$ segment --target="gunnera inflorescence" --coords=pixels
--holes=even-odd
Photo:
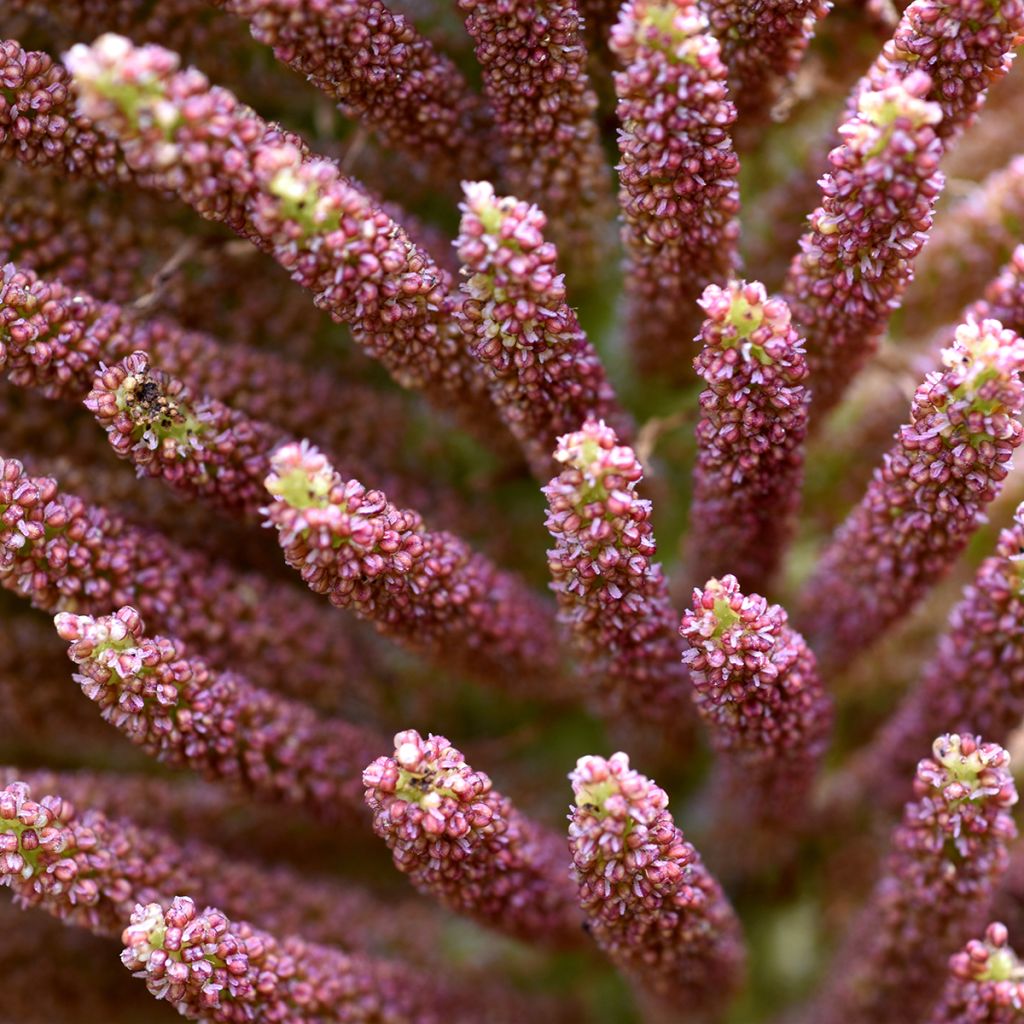
[[[0,887],[0,1024],[158,1024],[175,1020],[264,1024],[1024,1024],[1024,849],[1013,818],[1024,749],[1024,374],[1024,61],[1023,0],[25,0],[4,0],[0,8]]]

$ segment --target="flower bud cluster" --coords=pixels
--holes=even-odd
[[[509,799],[494,791],[489,776],[473,770],[446,738],[409,730],[396,734],[394,755],[376,758],[363,772],[366,801],[373,813],[374,831],[387,843],[398,870],[408,875],[417,889],[438,899],[447,908],[517,938],[559,946],[576,944],[581,936],[580,920],[567,870],[567,858],[563,842],[516,810]]]
[[[822,204],[809,216],[810,229],[800,241],[801,251],[792,262],[784,288],[798,330],[805,336],[815,417],[819,418],[837,403],[852,378],[876,350],[891,314],[912,279],[914,260],[923,246],[932,223],[933,207],[945,180],[938,168],[943,149],[935,128],[941,117],[941,107],[924,99],[932,85],[926,74],[916,72],[898,83],[861,93],[857,109],[840,128],[842,143],[829,154],[830,170],[821,180]]]
[[[75,110],[75,98],[71,77],[66,68],[44,52],[25,50],[16,40],[0,40],[0,139],[0,160],[14,159],[31,167],[55,166],[68,176],[83,176],[111,184],[136,179],[125,163],[116,143],[101,136],[89,118]]]
[[[462,352],[444,274],[393,219],[331,161],[311,156],[299,140],[261,118],[195,69],[180,71],[178,56],[157,46],[135,47],[125,38],[106,34],[90,47],[78,44],[66,55],[79,95],[79,109],[118,142],[131,168],[194,207],[204,218],[223,222],[281,263],[296,282],[314,293],[314,301],[337,321],[350,323],[354,338],[372,358],[379,359],[401,386],[422,390],[442,408],[466,411],[489,406],[468,357]]]
[[[926,97],[940,105],[943,115],[935,130],[946,146],[960,134],[983,104],[989,88],[1006,74],[1014,60],[1014,51],[1024,40],[1024,4],[1019,0],[914,0],[904,11],[896,30],[853,94],[869,89],[882,89],[917,72],[923,72],[931,78],[932,86]]]
[[[983,940],[971,939],[963,950],[950,957],[949,976],[942,999],[932,1012],[928,1024],[1017,1024],[1024,1019],[1024,967],[1009,944],[1009,934],[1005,926],[999,923],[990,923],[986,929]]]
[[[698,1019],[724,1008],[743,980],[745,954],[738,921],[721,888],[673,820],[665,791],[631,768],[628,756],[620,752],[609,758],[582,756],[570,776],[575,802],[569,816],[569,842],[575,878],[590,934],[618,968],[628,975],[641,998],[665,1009],[683,1006]]]
[[[492,397],[542,483],[551,476],[556,439],[591,416],[606,419],[625,435],[631,431],[631,422],[619,405],[598,356],[584,334],[566,298],[563,276],[557,271],[557,248],[542,235],[547,219],[539,207],[508,197],[497,197],[488,182],[464,183],[465,198],[457,247],[467,281],[463,287],[467,297],[458,314],[472,340],[472,353],[485,367],[492,382]]]
[[[925,669],[922,678],[882,728],[870,745],[857,757],[856,768],[875,805],[897,808],[907,797],[907,780],[913,768],[913,750],[919,750],[940,728],[973,729],[1004,745],[1024,717],[1024,638],[1020,635],[1024,618],[1024,506],[1020,506],[1011,527],[1001,531],[995,554],[985,560],[952,613],[936,654]]]
[[[264,480],[269,469],[269,453],[283,438],[278,428],[251,418],[211,398],[193,395],[185,383],[151,368],[148,354],[137,351],[116,364],[100,369],[84,404],[104,430],[115,453],[135,464],[140,475],[162,478],[175,489],[233,515],[257,521],[265,499]]]
[[[906,805],[902,824],[893,832],[887,868],[838,955],[832,978],[815,1004],[818,1012],[811,1018],[824,1024],[868,1024],[891,1019],[921,1020],[936,998],[936,982],[948,957],[984,925],[993,889],[1008,865],[1007,845],[1017,836],[1010,808],[1018,801],[1006,750],[994,743],[984,743],[969,734],[948,734],[935,740],[931,757],[918,763],[913,800]]]
[[[565,467],[543,490],[549,504],[546,525],[556,546],[548,551],[548,563],[563,625],[567,628],[600,715],[625,730],[639,730],[670,743],[688,736],[692,720],[689,679],[680,662],[675,615],[661,566],[653,561],[657,549],[651,522],[651,502],[635,494],[644,472],[633,449],[619,444],[615,432],[602,421],[588,420],[579,432],[560,437],[555,459]]]
[[[255,39],[273,48],[275,55],[338,103],[339,110],[377,132],[385,144],[417,162],[423,162],[436,174],[439,186],[456,175],[483,175],[491,170],[482,106],[454,62],[417,31],[411,20],[377,0],[349,0],[300,4],[292,0],[214,0],[217,6],[248,21]]]
[[[807,407],[810,400],[802,339],[793,327],[785,300],[768,297],[761,283],[734,282],[723,288],[711,284],[699,302],[707,317],[698,338],[703,347],[693,364],[708,388],[700,396],[701,415],[696,432],[698,446],[690,520],[688,571],[692,578],[703,580],[729,571],[740,578],[747,589],[761,591],[769,585],[785,553],[795,525],[803,477],[803,445],[807,428]]]
[[[595,119],[597,99],[588,79],[580,13],[572,0],[512,0],[498,5],[486,0],[458,0],[482,73],[483,84],[503,150],[501,167],[510,191],[527,202],[535,203],[545,211],[554,240],[564,256],[573,259],[572,269],[592,271],[602,249],[606,220],[611,216],[610,185]]]
[[[336,665],[358,665],[360,660],[336,619],[288,587],[252,572],[242,572],[172,543],[155,531],[129,525],[119,516],[61,491],[55,478],[30,476],[18,460],[0,458],[0,584],[42,610],[102,614],[123,604],[133,604],[152,625],[197,648],[219,668],[243,666],[254,684],[287,689],[290,695],[319,700],[338,692]]]
[[[737,140],[746,149],[758,139],[765,124],[772,116],[786,86],[790,84],[804,57],[817,25],[830,9],[829,0],[709,0],[705,7],[712,31],[720,41],[722,62],[728,70],[730,96],[734,98],[738,113]]]
[[[737,179],[739,164],[729,136],[736,110],[729,98],[719,47],[697,5],[687,0],[632,0],[623,6],[611,37],[611,47],[624,69],[614,74],[618,99],[622,233],[626,255],[627,333],[639,367],[645,373],[661,373],[684,379],[689,376],[689,343],[701,323],[696,303],[706,284],[728,280],[736,271],[739,198]]]
[[[134,608],[124,606],[111,616],[97,617],[60,613],[55,620],[58,633],[69,645],[68,655],[80,670],[73,676],[87,698],[96,703],[105,719],[162,763],[199,772],[205,779],[224,782],[240,790],[305,807],[323,819],[343,817],[361,806],[358,773],[379,742],[373,734],[338,719],[321,719],[309,706],[255,687],[241,675],[213,670],[200,658],[189,656],[183,643],[161,636],[146,637],[143,620]]]
[[[281,940],[244,922],[234,922],[215,907],[199,911],[191,898],[177,895],[165,910],[159,902],[136,906],[122,936],[122,962],[136,977],[144,979],[148,990],[190,1019],[215,1022],[274,1021],[303,1021],[344,1024],[373,1024],[390,1020],[419,1024],[439,1024],[444,1019],[431,983],[400,968],[311,943],[292,935]]]
[[[438,922],[428,908],[409,902],[385,906],[366,891],[280,863],[268,868],[195,839],[171,838],[171,832],[135,824],[134,812],[141,810],[153,819],[161,817],[151,802],[168,811],[169,782],[119,774],[26,772],[0,767],[0,781],[10,794],[62,794],[36,798],[36,805],[61,809],[52,826],[59,829],[68,850],[92,842],[92,857],[79,859],[79,879],[91,871],[94,877],[105,874],[91,929],[118,935],[136,902],[157,898],[168,901],[180,890],[279,933],[296,934],[353,951],[423,955],[423,945],[435,939]],[[44,885],[22,886],[13,882],[19,899],[37,904],[60,917],[67,910],[62,894],[44,895]],[[189,827],[208,809],[198,806],[195,792],[186,788],[181,813]],[[266,837],[278,855],[284,854],[281,834]],[[231,809],[222,801],[208,810],[223,815]],[[266,807],[279,817],[280,807]],[[138,865],[147,867],[141,876]]]
[[[368,489],[357,480],[343,478],[320,452],[305,443],[284,445],[274,453],[266,486],[272,499],[266,509],[267,522],[275,528],[287,563],[298,571],[309,587],[338,607],[349,609],[407,648],[515,694],[554,694],[560,674],[558,645],[547,607],[515,576],[497,566],[453,534],[427,529],[417,512],[392,505],[381,491]]]
[[[1023,433],[1019,417],[1024,406],[1024,341],[994,320],[969,321],[958,328],[953,346],[943,351],[944,369],[930,373],[916,391],[909,418],[862,499],[833,536],[804,592],[802,626],[822,663],[834,668],[877,639],[898,620],[909,613],[928,588],[945,574],[983,518],[985,508],[998,494]]]
[[[735,577],[728,575],[693,591],[693,610],[684,614],[679,632],[689,646],[682,656],[692,678],[696,707],[707,728],[710,742],[718,757],[716,787],[712,797],[716,808],[714,841],[725,859],[747,868],[779,858],[809,815],[811,793],[824,757],[832,721],[832,708],[819,677],[815,658],[801,636],[789,626],[786,611],[756,594],[743,594]]]
[[[13,383],[55,398],[82,398],[89,392],[101,363],[112,364],[140,352],[148,353],[160,369],[183,380],[192,390],[237,407],[255,420],[266,420],[303,435],[313,430],[359,470],[367,469],[367,458],[374,460],[372,472],[394,486],[399,455],[370,437],[380,437],[366,429],[357,410],[367,414],[382,401],[377,391],[355,381],[339,382],[329,376],[311,373],[292,360],[242,344],[225,344],[203,332],[187,330],[168,318],[138,319],[128,309],[111,302],[101,302],[88,293],[61,280],[45,280],[19,263],[0,267],[0,365]],[[215,409],[206,417],[222,425],[206,429],[215,437],[232,415],[216,403],[205,403]],[[238,431],[267,432],[262,424],[238,425]],[[352,413],[341,418],[334,414],[342,400]],[[376,453],[383,452],[384,469],[376,467]],[[392,417],[399,414],[393,402],[387,410]],[[99,387],[109,388],[100,374]],[[394,421],[391,428],[399,430],[403,424]],[[114,369],[115,376],[127,371]]]

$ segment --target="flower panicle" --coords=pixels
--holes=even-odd
[[[547,556],[560,619],[571,637],[600,715],[626,729],[646,731],[649,736],[686,741],[692,724],[688,678],[680,662],[675,630],[676,619],[660,564],[653,561],[657,550],[651,522],[651,502],[635,493],[644,471],[633,449],[620,444],[612,427],[591,418],[578,431],[560,437],[554,458],[564,469],[543,489],[548,505],[546,526],[555,544]]]
[[[849,382],[876,350],[890,317],[912,279],[914,261],[924,245],[933,221],[933,207],[945,181],[938,168],[943,149],[936,129],[943,114],[939,105],[926,99],[933,84],[924,72],[916,71],[897,82],[861,92],[858,103],[840,129],[841,143],[829,154],[830,171],[820,180],[822,203],[809,217],[809,229],[800,240],[800,251],[791,264],[783,289],[799,331],[805,336],[815,421],[836,406]]]
[[[689,647],[682,655],[693,682],[695,703],[719,760],[713,798],[716,809],[714,844],[739,871],[779,858],[790,846],[809,816],[812,792],[826,748],[832,721],[832,708],[818,673],[816,659],[801,636],[789,626],[786,611],[757,594],[741,592],[736,576],[727,575],[693,591],[693,608],[684,615],[679,632]]]
[[[482,105],[454,63],[417,30],[409,18],[377,0],[352,0],[297,8],[286,0],[214,0],[218,6],[247,21],[255,39],[272,48],[277,56],[337,103],[342,113],[365,124],[388,146],[426,167],[442,186],[458,173],[484,174],[491,169]]]
[[[729,90],[737,106],[736,144],[746,150],[760,138],[766,123],[770,121],[803,60],[818,23],[830,9],[829,0],[770,0],[755,4],[744,3],[739,0],[713,0],[706,9],[711,28],[721,43],[722,62],[728,70]]]
[[[354,340],[373,358],[378,359],[401,386],[423,391],[442,409],[476,413],[475,426],[489,421],[490,404],[461,346],[445,273],[357,183],[345,177],[333,161],[311,155],[300,140],[261,118],[226,89],[214,86],[196,69],[180,70],[177,55],[156,45],[135,46],[123,37],[107,34],[90,46],[76,44],[65,57],[79,95],[78,109],[118,143],[127,163],[155,187],[171,191],[207,219],[220,221],[275,258],[334,320],[351,324]],[[214,125],[232,125],[232,131],[213,131]],[[337,274],[339,266],[351,267],[352,273]]]
[[[142,619],[136,609],[124,606],[111,616],[96,617],[61,613],[54,619],[59,636],[69,644],[68,655],[79,671],[74,676],[84,694],[98,705],[104,718],[159,761],[197,771],[205,778],[222,782],[241,790],[306,807],[326,819],[361,809],[358,772],[377,743],[374,735],[339,719],[321,719],[309,706],[254,687],[242,675],[212,670],[203,659],[188,655],[183,644],[162,636],[147,637]]]
[[[121,516],[62,491],[56,478],[30,475],[18,460],[0,458],[0,585],[44,612],[64,611],[100,615],[131,602],[150,623],[194,646],[221,669],[243,663],[256,685],[287,686],[292,695],[320,699],[337,692],[334,663],[354,666],[354,687],[359,686],[362,660],[350,637],[313,602],[308,603],[289,589],[255,572],[243,572],[170,541],[162,533],[129,524]]]
[[[547,215],[550,233],[564,257],[572,259],[567,270],[584,279],[593,274],[607,247],[603,227],[611,210],[610,180],[604,162],[596,118],[597,98],[588,77],[580,11],[572,0],[516,0],[497,6],[482,0],[459,0],[458,6],[474,46],[502,154],[501,168],[511,190],[517,197],[541,207]]]
[[[920,71],[929,75],[932,84],[926,98],[941,105],[942,118],[935,129],[946,147],[971,123],[984,102],[989,88],[1005,75],[1012,65],[1015,50],[1024,40],[1024,4],[1016,0],[915,0],[904,11],[894,33],[852,94],[854,103],[866,89],[882,89]]]
[[[700,397],[701,416],[697,426],[697,450],[688,552],[688,571],[695,580],[732,572],[752,590],[765,590],[779,566],[793,532],[803,477],[803,449],[810,398],[803,342],[792,323],[785,300],[768,297],[761,283],[738,281],[723,287],[709,285],[699,303],[707,316],[698,339],[703,346],[693,365],[706,386]]]
[[[437,1024],[442,1018],[438,989],[428,980],[402,968],[315,944],[295,936],[280,938],[246,923],[234,921],[217,908],[199,909],[191,897],[177,895],[168,903],[137,904],[123,933],[122,963],[134,976],[143,979],[150,993],[190,1019],[219,1021],[276,1020],[366,1021],[394,1016],[414,1024]]]
[[[101,363],[114,364],[143,351],[162,370],[201,394],[234,406],[255,420],[265,420],[301,434],[313,431],[324,438],[324,443],[362,465],[368,456],[391,484],[397,477],[394,468],[398,461],[382,443],[364,455],[367,430],[359,424],[382,400],[380,392],[354,381],[340,382],[325,375],[310,373],[295,360],[245,345],[224,342],[204,332],[186,329],[166,316],[140,320],[129,307],[95,298],[88,290],[39,274],[20,260],[0,268],[0,366],[14,385],[34,390],[49,398],[83,399],[93,386]],[[394,429],[400,427],[401,408],[394,401],[386,408]],[[340,418],[333,415],[341,398],[354,415]],[[295,393],[304,395],[302,403],[294,402]]]
[[[544,606],[515,575],[501,569],[450,532],[428,530],[417,512],[394,506],[380,490],[369,490],[357,480],[343,478],[320,451],[306,443],[282,445],[274,454],[266,484],[271,500],[265,511],[268,523],[275,528],[286,560],[313,591],[326,596],[335,607],[349,608],[400,644],[518,693],[553,693],[553,682],[559,675],[558,644]]]
[[[854,652],[867,647],[908,613],[933,584],[943,577],[981,521],[985,510],[999,492],[1023,433],[1019,417],[1024,407],[1024,341],[994,320],[968,321],[957,328],[954,344],[942,353],[943,368],[930,373],[915,393],[909,417],[862,499],[833,536],[804,591],[802,624],[820,660],[831,669]]]
[[[206,502],[227,513],[257,523],[266,498],[263,483],[269,469],[270,452],[282,439],[278,428],[249,418],[245,414],[207,396],[195,395],[183,381],[151,367],[150,356],[140,350],[111,366],[100,366],[84,404],[100,424],[117,456],[132,461],[140,475],[161,479],[191,498]]]
[[[1005,925],[995,922],[987,926],[982,939],[971,939],[964,948],[950,957],[948,978],[942,998],[932,1012],[929,1024],[1014,1024],[1024,1019],[1024,967],[1009,943],[1009,934]]]
[[[524,452],[535,475],[543,482],[551,476],[553,451],[558,437],[592,416],[605,419],[627,437],[633,428],[629,416],[621,409],[597,353],[584,334],[566,298],[564,280],[557,267],[558,251],[542,234],[548,219],[538,207],[511,197],[498,197],[487,182],[465,183],[460,232],[456,245],[466,279],[463,289],[467,296],[458,313],[472,342],[474,355],[485,367],[490,378],[494,400]]]
[[[366,802],[373,813],[374,830],[390,848],[396,868],[408,876],[417,890],[432,896],[449,909],[518,938],[560,946],[577,945],[581,935],[579,918],[566,870],[564,847],[555,834],[548,832],[517,810],[509,799],[495,791],[488,776],[469,767],[463,755],[444,738],[408,730],[395,735],[394,755],[378,757],[363,772]]]
[[[832,973],[815,1003],[815,1019],[825,1024],[869,1024],[897,1012],[909,1018],[924,1018],[936,997],[936,981],[949,957],[983,927],[993,892],[1008,865],[1007,847],[1017,834],[1011,811],[1018,798],[1006,749],[967,734],[943,734],[934,741],[932,755],[917,766],[913,796],[890,840],[891,851],[881,878],[850,931]]]
[[[626,973],[643,999],[665,1007],[684,1005],[699,1016],[724,1008],[741,983],[745,965],[745,952],[737,918],[721,888],[673,820],[665,791],[630,767],[629,756],[620,752],[607,759],[596,756],[581,757],[570,777],[575,801],[569,816],[569,842],[576,885],[591,935],[616,966]]]
[[[22,801],[22,820],[27,800],[56,814],[49,827],[60,830],[62,862],[44,853],[37,856],[32,880],[27,875],[24,863],[10,883],[17,900],[105,935],[118,935],[136,903],[158,898],[164,903],[183,890],[276,932],[297,934],[351,951],[417,953],[434,939],[438,923],[428,909],[408,903],[385,906],[364,890],[281,863],[268,867],[193,838],[197,827],[207,815],[211,840],[223,838],[225,814],[238,808],[196,784],[177,785],[162,779],[111,772],[50,772],[0,768],[0,783]],[[63,871],[66,879],[76,870],[79,896],[90,877],[99,887],[95,901],[69,903],[71,889],[57,890],[42,876]],[[269,807],[262,827],[271,855],[284,854],[282,838],[273,827],[271,815],[280,818],[280,808]],[[172,830],[168,825],[168,813],[182,819]],[[9,822],[0,829],[10,834],[17,826]],[[24,832],[19,846],[24,859]]]
[[[698,6],[688,0],[634,0],[623,5],[611,36],[611,48],[623,67],[614,74],[620,124],[619,199],[623,217],[622,238],[627,257],[625,285],[628,339],[640,372],[687,380],[691,363],[687,345],[701,323],[697,302],[705,285],[733,277],[738,261],[739,164],[729,135],[736,115],[728,90],[718,44]]]

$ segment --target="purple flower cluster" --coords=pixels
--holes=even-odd
[[[1024,405],[1024,387],[1019,376],[1024,367],[1024,342],[994,320],[968,321],[957,329],[955,341],[942,355],[944,368],[930,373],[915,393],[909,423],[901,428],[895,444],[876,473],[864,497],[832,538],[804,592],[803,628],[823,662],[830,668],[879,636],[913,608],[927,588],[943,576],[967,542],[1009,471],[1011,457],[1024,431],[1018,418]]]
[[[652,561],[657,549],[650,520],[652,504],[635,493],[644,473],[633,449],[619,444],[615,431],[602,422],[589,419],[580,431],[561,437],[554,458],[565,467],[543,490],[548,502],[547,528],[556,544],[547,554],[561,619],[581,660],[587,686],[602,717],[620,727],[670,739],[669,746],[690,735],[689,680],[680,662],[675,632],[677,620],[660,565]]]
[[[1008,945],[1009,936],[1006,927],[998,923],[992,923],[986,928],[983,940],[973,939],[950,960],[950,976],[942,999],[933,1012],[929,1024],[1013,1024],[1024,1018],[1024,971],[1015,953]]]
[[[562,839],[531,821],[494,789],[488,775],[473,770],[447,739],[410,730],[396,734],[393,755],[376,758],[363,772],[366,801],[372,811],[375,832],[387,843],[398,870],[408,875],[417,889],[438,899],[446,907],[516,937],[558,946],[575,944],[581,939],[580,918],[565,869]]]
[[[544,239],[545,214],[537,207],[510,197],[497,197],[489,183],[466,183],[458,250],[466,281],[464,287],[467,297],[458,314],[473,341],[473,353],[490,374],[494,401],[520,445],[536,477],[544,482],[550,477],[556,440],[591,416],[609,421],[621,434],[629,434],[632,424],[619,405],[598,356],[583,334],[573,310],[567,305],[563,278],[556,268],[557,250]]]
[[[719,759],[713,799],[720,808],[716,824],[720,861],[742,866],[763,865],[778,857],[809,817],[811,792],[824,755],[832,719],[831,704],[822,687],[814,654],[788,623],[786,611],[757,594],[743,594],[735,577],[730,575],[694,590],[692,611],[685,613],[679,632],[689,646],[683,657],[693,681],[695,703]]]
[[[625,290],[628,301],[628,338],[641,371],[688,378],[688,343],[701,321],[695,304],[705,286],[732,276],[737,264],[739,191],[736,179],[739,168],[729,132],[737,114],[728,93],[719,47],[697,5],[686,0],[637,0],[623,4],[610,44],[623,69],[614,75],[618,99],[622,233],[627,259]]]
[[[703,348],[693,364],[707,387],[700,396],[701,417],[696,429],[697,453],[688,564],[690,578],[702,580],[731,570],[749,589],[762,590],[770,583],[785,553],[793,531],[803,477],[803,448],[810,395],[802,340],[793,327],[785,301],[768,297],[760,283],[734,282],[725,289],[709,285],[699,302],[707,317],[698,338]]]
[[[855,1024],[879,1021],[891,1006],[898,1005],[907,1019],[921,1019],[937,996],[936,976],[947,958],[983,926],[993,888],[1007,867],[1007,846],[1017,835],[1010,809],[1017,801],[1017,791],[1008,769],[1009,755],[997,744],[981,742],[973,736],[952,734],[936,738],[931,756],[918,764],[913,798],[905,807],[902,823],[893,833],[889,858],[882,876],[839,955],[829,984],[817,1001],[814,1021]]]
[[[220,781],[258,796],[302,806],[329,820],[361,806],[357,773],[379,742],[372,734],[337,719],[321,719],[306,705],[254,687],[241,675],[211,670],[202,659],[188,656],[183,644],[161,636],[147,637],[138,611],[126,606],[113,615],[99,618],[62,613],[55,618],[58,633],[69,645],[68,655],[78,668],[75,678],[85,695],[99,706],[102,716],[157,759],[176,767],[188,767],[210,780]]]
[[[1024,750],[1024,476],[1012,464],[1024,430],[1024,67],[1010,70],[1024,39],[1022,0],[166,0],[7,0],[0,49],[0,889],[0,1018],[31,1024],[76,1017],[125,1024],[174,1015],[227,1024],[676,1024],[1024,1024],[1024,847],[1016,839],[1010,752]]]
[[[320,452],[307,445],[289,444],[276,451],[266,485],[272,499],[266,509],[267,521],[276,529],[286,562],[298,571],[309,587],[339,608],[349,608],[403,645],[521,693],[551,692],[559,674],[559,650],[544,605],[512,574],[502,570],[451,533],[427,530],[417,512],[395,508],[380,491],[369,490],[357,480],[344,480]]]
[[[719,885],[673,821],[665,791],[631,768],[628,756],[620,752],[608,759],[592,756],[582,757],[570,777],[576,802],[570,814],[569,839],[580,900],[592,936],[608,957],[630,977],[644,1001],[660,1006],[662,1012],[682,1004],[699,1018],[725,1006],[743,979],[744,955],[738,921]]]

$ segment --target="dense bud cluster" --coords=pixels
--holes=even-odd
[[[700,396],[701,417],[696,430],[698,446],[688,564],[690,577],[702,580],[731,570],[749,589],[762,590],[769,584],[784,555],[793,530],[803,476],[803,450],[810,393],[806,385],[807,371],[802,340],[792,326],[789,311],[782,298],[769,299],[760,283],[737,282],[725,289],[710,285],[699,302],[707,317],[698,339],[703,347],[693,364],[707,387]]]
[[[832,718],[831,705],[822,688],[814,656],[800,635],[789,626],[786,612],[759,595],[742,593],[735,577],[730,575],[694,590],[693,609],[685,614],[679,631],[689,646],[683,657],[692,678],[696,707],[708,729],[710,742],[721,756],[715,801],[729,812],[719,814],[718,837],[722,861],[766,863],[779,856],[780,846],[802,827],[810,811],[810,794],[825,751]]]
[[[823,663],[831,666],[873,640],[914,607],[926,588],[947,572],[1006,478],[1014,449],[1020,444],[1023,428],[1017,418],[1024,407],[1024,387],[1019,376],[1024,367],[1024,341],[992,319],[960,325],[953,345],[942,353],[944,369],[931,372],[915,393],[908,423],[901,428],[895,444],[876,473],[864,497],[833,537],[804,593],[804,628]]]
[[[685,0],[638,0],[624,4],[611,36],[611,48],[624,69],[614,75],[618,99],[622,233],[627,259],[628,337],[641,370],[688,378],[688,343],[700,321],[696,303],[705,285],[731,277],[737,265],[739,192],[736,178],[739,168],[728,131],[735,119],[735,107],[729,99],[719,47],[697,5]]]
[[[652,560],[657,550],[650,519],[652,504],[635,493],[644,472],[633,450],[619,443],[614,431],[603,422],[588,420],[581,431],[561,437],[554,458],[566,468],[543,489],[548,502],[547,527],[556,545],[547,556],[561,619],[580,657],[600,715],[620,727],[684,739],[690,728],[688,678],[680,663],[675,633],[675,618],[661,566]]]
[[[1024,849],[1016,840],[1010,751],[1024,750],[1024,473],[1012,463],[1024,434],[1024,72],[1024,0],[10,0],[5,0],[0,48],[0,890],[0,1018],[26,1024],[191,1020],[254,1024],[1024,1024]]]
[[[698,1017],[727,1002],[743,977],[744,958],[737,919],[721,889],[673,821],[665,791],[631,768],[626,754],[619,753],[608,759],[593,756],[581,757],[570,777],[576,802],[570,814],[569,839],[575,877],[591,934],[610,959],[627,973],[645,999],[666,1008],[683,1004]]]
[[[951,954],[983,925],[994,886],[1007,867],[1007,845],[1017,836],[1010,810],[1018,799],[1006,751],[995,743],[985,743],[969,735],[948,734],[935,740],[931,757],[918,763],[913,799],[905,806],[902,823],[892,834],[890,854],[883,874],[840,955],[830,983],[816,1004],[818,1021],[851,1024],[876,1022],[895,996],[908,1020],[923,1016],[936,997],[936,973]]]
[[[162,636],[146,637],[144,624],[135,608],[125,607],[112,616],[98,618],[62,613],[55,618],[58,633],[69,645],[68,655],[78,668],[75,678],[85,695],[98,705],[104,718],[156,758],[176,767],[190,767],[205,777],[266,797],[304,806],[328,820],[360,806],[357,773],[376,744],[375,736],[339,720],[321,719],[305,705],[256,688],[236,673],[212,671],[200,658],[188,657],[183,644]]]
[[[573,310],[567,305],[563,278],[556,267],[557,249],[543,237],[546,218],[539,208],[509,197],[497,197],[487,182],[466,184],[458,246],[467,297],[458,313],[473,341],[473,352],[491,375],[493,399],[521,446],[534,474],[544,483],[553,469],[552,455],[558,437],[592,416],[607,420],[623,433],[631,431],[630,418],[621,410],[598,357],[582,331]]]
[[[579,917],[565,871],[560,870],[564,847],[561,838],[531,821],[494,789],[488,775],[473,770],[444,737],[428,736],[410,730],[396,734],[394,755],[376,758],[363,772],[366,801],[373,813],[374,830],[389,846],[397,869],[408,875],[416,888],[437,898],[444,905],[492,927],[521,938],[557,945],[576,945],[581,935]]]

